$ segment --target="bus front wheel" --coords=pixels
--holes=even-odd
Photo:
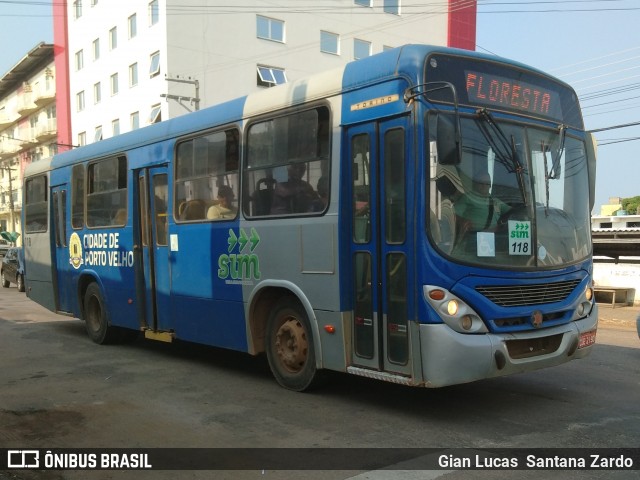
[[[303,391],[311,386],[317,374],[313,341],[309,320],[304,310],[298,302],[289,297],[285,297],[277,303],[267,323],[266,342],[266,352],[270,368],[278,383],[285,388],[295,391]]]
[[[115,341],[116,332],[114,327],[110,326],[107,313],[101,291],[99,287],[96,283],[91,283],[87,288],[84,298],[84,307],[85,325],[87,333],[90,339],[97,344],[106,344]]]

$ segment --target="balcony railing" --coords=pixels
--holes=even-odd
[[[44,123],[40,123],[36,128],[35,137],[38,142],[42,142],[51,138],[55,137],[57,134],[57,118],[50,118]]]
[[[33,92],[25,92],[19,96],[18,101],[17,110],[19,115],[23,117],[28,115],[36,111],[39,107],[34,103],[33,98]]]
[[[36,90],[32,95],[33,101],[38,107],[44,106],[54,101],[56,94],[55,87],[53,84],[49,86],[39,86]]]

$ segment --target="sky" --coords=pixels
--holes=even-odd
[[[598,159],[594,213],[599,213],[601,204],[607,204],[610,197],[630,197],[640,195],[640,32],[640,0],[478,0],[476,50],[509,58],[538,68],[554,75],[572,85],[577,91],[582,106],[586,130],[608,129],[595,133],[598,143]],[[41,41],[53,43],[51,1],[21,0],[0,0],[0,76],[4,75]],[[639,124],[623,128],[609,128],[634,123]]]

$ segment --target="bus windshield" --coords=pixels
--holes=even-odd
[[[445,144],[437,135],[447,136],[443,124],[454,122],[452,114],[432,113],[428,117],[430,149],[430,238],[440,251],[455,260],[479,266],[528,268],[544,266],[563,266],[585,259],[591,252],[587,185],[588,175],[584,142],[567,134],[564,125],[555,130],[496,121],[488,112],[480,111],[476,114],[460,117],[461,159],[454,161],[437,149]]]

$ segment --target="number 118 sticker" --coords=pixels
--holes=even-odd
[[[509,255],[532,255],[531,234],[531,221],[526,221],[508,220],[509,242]]]

